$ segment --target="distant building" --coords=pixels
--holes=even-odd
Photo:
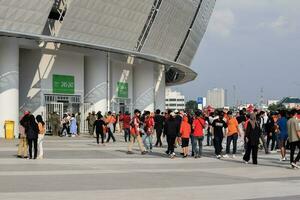
[[[222,88],[215,88],[211,90],[208,90],[207,97],[207,105],[210,105],[215,108],[223,108],[226,104],[226,90],[225,90]]]
[[[181,94],[182,93],[176,91],[172,91],[171,88],[167,88],[166,91],[166,99],[165,104],[166,106],[166,110],[179,110],[177,111],[185,110],[185,96]]]
[[[280,104],[284,106],[285,108],[289,109],[293,108],[297,108],[300,107],[300,99],[295,97],[286,97],[284,98],[277,103]]]
[[[267,103],[268,107],[269,106],[273,104],[276,104],[280,101],[278,100],[268,100]]]

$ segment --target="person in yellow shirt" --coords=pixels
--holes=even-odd
[[[233,142],[233,146],[232,157],[235,158],[235,156],[237,149],[237,142],[239,134],[238,122],[236,118],[234,117],[232,112],[230,111],[226,114],[228,114],[227,127],[228,125],[227,135],[226,152],[226,153],[223,157],[227,158],[229,157],[228,154],[230,154],[230,150],[231,142]]]
[[[45,122],[43,120],[41,115],[37,115],[36,118],[36,122],[37,120],[39,130],[38,139],[38,157],[36,158],[40,159],[43,159],[43,142],[46,130],[45,126]]]

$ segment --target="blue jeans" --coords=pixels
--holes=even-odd
[[[202,156],[202,143],[204,139],[204,137],[202,136],[194,136],[193,147],[194,152],[194,156]]]
[[[153,139],[152,135],[150,135],[144,134],[143,137],[143,142],[146,149],[147,150],[152,150],[152,139]]]
[[[236,154],[237,148],[238,133],[236,133],[230,136],[227,136],[226,150],[226,154],[229,154],[230,152],[231,141],[233,141],[233,154]]]

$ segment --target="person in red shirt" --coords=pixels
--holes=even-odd
[[[128,111],[127,112],[126,110],[125,115],[122,116],[123,128],[124,132],[124,136],[125,142],[130,142],[130,123],[131,119],[130,115]]]
[[[145,122],[145,136],[143,140],[144,146],[145,146],[147,151],[152,152],[153,145],[152,144],[153,135],[154,127],[154,113],[150,113],[148,110],[146,113],[144,124]]]
[[[202,144],[204,137],[203,130],[205,127],[206,123],[202,116],[202,112],[201,110],[197,110],[195,113],[195,118],[193,122],[193,126],[194,134],[193,132],[194,142],[193,141],[194,157],[196,158],[200,158],[202,155]]]
[[[140,111],[136,109],[134,112],[134,116],[130,124],[131,128],[130,129],[131,138],[130,139],[130,143],[128,147],[128,154],[133,154],[132,149],[133,144],[137,141],[142,155],[147,153],[143,144],[143,142],[140,133],[140,116],[141,112]]]
[[[182,145],[183,151],[183,158],[186,158],[188,154],[189,150],[188,146],[189,142],[189,140],[191,132],[191,126],[188,121],[188,117],[186,116],[184,116],[181,124],[180,131]]]

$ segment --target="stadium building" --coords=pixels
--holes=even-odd
[[[165,87],[181,84],[194,80],[197,75],[189,66],[194,56],[206,29],[215,4],[215,0],[47,0],[0,0],[0,137],[4,137],[4,120],[12,120],[18,123],[20,115],[27,110],[35,114],[42,114],[47,121],[50,113],[54,111],[61,115],[66,112],[83,112],[82,121],[84,121],[86,113],[92,110],[105,112],[109,110],[116,111],[132,111],[133,107],[142,110],[153,110],[157,108],[164,110],[165,106]],[[15,131],[16,137],[19,131]]]

